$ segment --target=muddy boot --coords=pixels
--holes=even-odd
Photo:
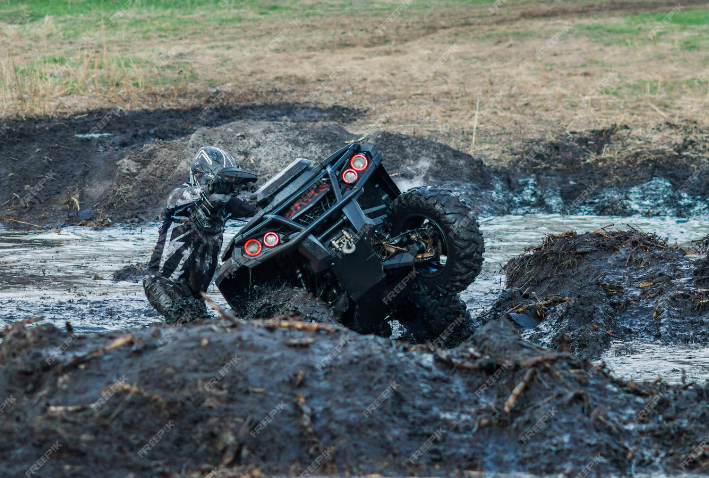
[[[145,292],[149,302],[160,314],[164,316],[167,323],[172,324],[180,324],[203,318],[210,318],[204,300],[200,297],[195,297],[190,289],[184,283],[172,281],[161,277],[151,275],[145,277],[143,281]]]

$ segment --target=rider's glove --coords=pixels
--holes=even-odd
[[[209,227],[212,221],[225,207],[231,198],[232,196],[228,194],[209,193],[208,191],[202,191],[200,204],[194,215],[196,222],[202,227]]]

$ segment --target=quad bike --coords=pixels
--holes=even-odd
[[[321,319],[331,319],[361,333],[373,333],[385,336],[391,333],[390,321],[396,319],[420,341],[462,328],[469,317],[458,294],[472,283],[481,270],[484,246],[475,216],[463,201],[445,190],[425,186],[401,193],[382,164],[382,155],[374,146],[354,143],[340,149],[319,164],[303,159],[297,159],[253,193],[253,199],[261,209],[231,240],[224,253],[215,281],[226,300],[241,317],[248,317],[254,302],[273,301],[277,291],[289,291],[280,297],[286,302],[303,294],[320,306]]]

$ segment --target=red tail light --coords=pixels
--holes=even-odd
[[[355,171],[360,172],[366,169],[369,165],[367,157],[363,154],[360,153],[355,155],[351,158],[350,165]]]
[[[273,247],[277,246],[280,242],[280,236],[275,232],[269,232],[264,235],[263,240],[263,244],[267,247]]]
[[[244,246],[244,251],[247,256],[254,257],[258,255],[262,252],[262,244],[256,239],[249,239]]]
[[[348,184],[352,184],[356,182],[358,180],[358,176],[357,172],[353,169],[346,169],[342,174],[342,178],[344,182]]]

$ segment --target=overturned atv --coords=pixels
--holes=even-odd
[[[325,315],[361,333],[374,333],[385,336],[391,333],[390,321],[395,319],[404,325],[415,340],[424,340],[461,329],[467,324],[466,307],[457,295],[472,283],[481,270],[484,246],[476,218],[465,203],[445,190],[423,187],[401,193],[383,166],[381,153],[371,145],[350,144],[316,165],[305,159],[297,159],[254,193],[256,202],[262,209],[230,242],[222,257],[223,263],[217,273],[216,283],[223,295],[238,314],[249,317],[254,302],[274,299],[274,291],[287,291],[284,303],[296,296],[308,296],[311,310],[314,302],[327,311]]]

